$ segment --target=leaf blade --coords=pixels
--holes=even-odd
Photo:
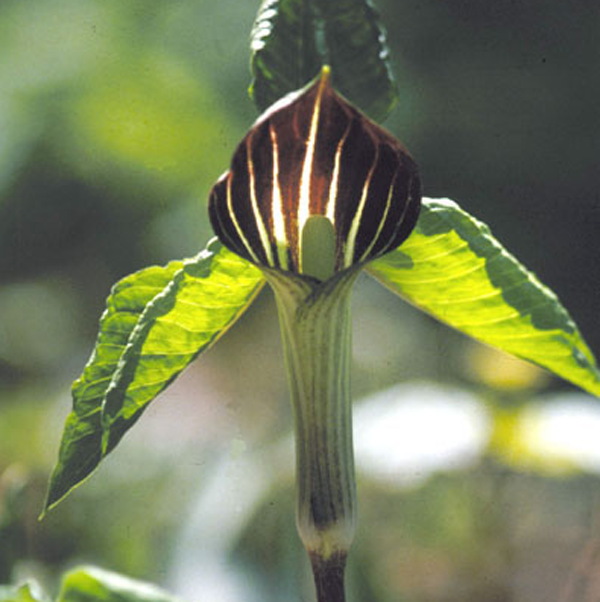
[[[250,95],[261,112],[289,92],[299,89],[318,74],[324,59],[317,49],[314,33],[315,16],[312,2],[304,0],[264,0],[259,8],[251,33],[251,69],[253,77],[250,89]]]
[[[495,239],[487,226],[464,211],[455,203],[446,199],[424,199],[417,228],[403,246],[387,255],[372,262],[367,268],[368,272],[392,291],[443,322],[485,343],[542,366],[594,395],[600,396],[600,376],[595,359],[572,319],[553,292],[548,289]]]
[[[73,408],[66,421],[60,446],[58,462],[51,476],[44,512],[53,507],[93,473],[105,455],[110,451],[141,415],[137,410],[129,415],[119,416],[119,394],[127,391],[130,385],[144,385],[145,405],[163,390],[198,354],[206,349],[237,320],[260,289],[262,277],[256,268],[238,258],[217,243],[192,260],[171,262],[165,267],[150,267],[130,275],[115,285],[107,301],[107,308],[102,317],[95,349],[81,376],[72,386]],[[228,262],[231,271],[247,272],[246,285],[238,299],[239,303],[212,315],[210,340],[188,340],[184,349],[180,343],[178,362],[173,362],[157,353],[147,359],[147,363],[154,365],[158,380],[141,382],[141,373],[127,381],[127,387],[120,390],[118,380],[123,388],[123,380],[141,362],[135,355],[135,346],[153,332],[153,320],[170,312],[170,306],[175,305],[181,283],[206,282],[219,277],[218,267],[222,261]],[[158,334],[165,335],[166,324],[161,323],[161,328],[152,334],[154,341]],[[112,416],[103,419],[110,395]],[[185,325],[187,317],[180,315],[178,320]],[[214,298],[213,306],[220,306]]]
[[[178,602],[178,599],[157,587],[146,582],[132,579],[116,573],[95,567],[84,567],[74,568],[66,574],[62,583],[57,602],[112,602],[116,601],[123,602]]]
[[[112,450],[123,434],[122,430],[129,421],[135,421],[148,404],[200,353],[211,347],[241,315],[259,292],[264,282],[263,274],[254,266],[217,243],[219,251],[213,254],[211,265],[193,261],[185,262],[182,271],[177,274],[168,288],[147,307],[131,337],[107,393],[103,414],[104,444],[105,454]],[[195,300],[205,298],[202,304]]]
[[[259,110],[263,111],[283,96],[302,87],[317,76],[323,65],[331,65],[334,85],[345,97],[375,120],[382,121],[396,104],[398,97],[397,89],[388,61],[389,54],[385,33],[376,10],[369,0],[342,0],[334,2],[327,0],[264,0],[259,9],[251,35],[251,69],[253,77],[250,93]]]
[[[328,62],[331,66],[335,84],[340,92],[376,121],[383,121],[398,102],[398,92],[388,59],[389,55],[386,39],[386,33],[380,21],[379,15],[373,4],[368,0],[318,0],[323,20]]]
[[[43,602],[40,596],[34,595],[34,584],[25,583],[25,584],[18,586],[8,586],[0,585],[0,602]]]
[[[66,420],[60,445],[58,462],[51,476],[44,512],[55,505],[74,487],[73,483],[81,483],[94,471],[102,456],[101,447],[102,435],[101,416],[102,402],[116,366],[141,313],[149,302],[166,287],[173,277],[183,266],[183,261],[175,261],[162,268],[154,266],[139,271],[126,277],[113,286],[107,301],[107,307],[100,320],[99,331],[94,350],[80,377],[74,382],[72,388],[73,408]]]

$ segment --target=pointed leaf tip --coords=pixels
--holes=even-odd
[[[447,199],[423,199],[421,215],[413,233],[400,248],[370,264],[366,270],[392,291],[433,316],[473,338],[543,367],[594,395],[600,396],[600,373],[595,359],[572,319],[555,294],[545,286],[495,239],[487,226],[464,211],[454,202]]]
[[[240,317],[263,285],[263,277],[255,267],[230,252],[219,243],[214,243],[192,260],[173,262],[164,267],[150,267],[125,278],[114,286],[101,319],[99,333],[94,351],[80,378],[72,385],[73,409],[66,421],[60,446],[58,462],[52,474],[42,516],[94,472],[105,455],[110,452],[141,415],[149,403],[176,378],[191,361],[210,346]]]
[[[264,111],[281,97],[300,88],[317,76],[323,65],[330,65],[336,87],[347,98],[372,118],[379,121],[385,119],[397,101],[397,88],[390,70],[385,32],[373,5],[366,0],[311,0],[264,0],[259,9],[251,35],[252,67],[253,80],[250,91],[259,111]]]

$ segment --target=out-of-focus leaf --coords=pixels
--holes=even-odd
[[[126,168],[134,172],[142,167],[145,178],[150,175],[158,182],[173,185],[208,184],[217,176],[229,157],[227,138],[232,129],[229,117],[222,109],[222,104],[206,80],[191,73],[184,63],[162,54],[144,54],[133,60],[128,54],[115,66],[88,79],[69,107],[69,136],[63,141],[64,151],[84,174]]]
[[[58,462],[51,478],[45,509],[51,508],[93,472],[105,455],[111,451],[125,433],[137,420],[147,405],[198,355],[218,339],[240,316],[261,288],[263,279],[258,269],[214,242],[194,259],[174,262],[165,267],[151,267],[127,277],[116,285],[107,301],[107,309],[102,317],[96,347],[82,375],[73,385],[73,410],[67,419],[60,447]]]
[[[594,395],[600,396],[600,376],[595,359],[572,319],[553,292],[546,287],[495,239],[487,226],[464,211],[455,203],[447,199],[424,199],[421,214],[416,229],[400,248],[370,264],[366,270],[391,290],[440,320],[485,343],[542,366]]]
[[[0,602],[40,602],[38,598],[33,595],[31,588],[28,584],[26,584],[19,586],[0,586]]]
[[[73,570],[65,576],[57,602],[177,602],[178,599],[170,595],[156,586],[95,567],[81,567]]]
[[[6,200],[5,192],[21,169],[33,147],[40,133],[39,120],[32,116],[28,108],[12,99],[0,97],[0,130],[3,134],[0,138],[0,204]],[[0,77],[0,87],[4,83]]]
[[[322,66],[326,64],[331,66],[334,85],[348,99],[376,120],[383,120],[397,101],[397,91],[388,64],[388,53],[384,33],[375,10],[368,0],[272,0],[263,0],[252,33],[252,64],[253,80],[251,92],[257,107],[262,111],[286,94],[303,86],[317,75]]]

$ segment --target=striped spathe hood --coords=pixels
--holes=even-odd
[[[272,106],[259,118],[240,143],[233,156],[230,169],[220,178],[211,191],[209,202],[209,215],[216,234],[229,249],[258,265],[303,274],[303,229],[312,216],[323,216],[332,224],[335,241],[334,271],[339,271],[381,255],[399,246],[408,236],[416,224],[420,206],[420,184],[416,164],[401,143],[338,94],[331,85],[328,68],[324,68],[320,76],[305,88],[287,96]]]

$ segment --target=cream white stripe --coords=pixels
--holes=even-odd
[[[238,222],[235,214],[233,208],[231,190],[231,185],[232,175],[230,174],[227,178],[227,208],[231,219],[234,225],[235,229],[243,244],[246,248],[249,254],[255,262],[259,262],[257,257],[248,241],[245,236]]]
[[[390,242],[395,238],[397,233],[401,227],[403,223],[409,208],[411,206],[414,199],[410,192],[412,181],[411,177],[408,182],[407,188],[408,194],[404,207],[403,211],[397,222],[392,235],[386,246],[383,247],[381,251],[383,252],[389,250]]]
[[[246,145],[247,165],[249,176],[249,186],[251,205],[260,239],[262,245],[269,265],[273,267],[275,266],[267,231],[258,207],[256,196],[254,167],[251,157],[251,143],[252,137],[250,136],[247,140]]]
[[[277,137],[276,132],[270,123],[269,129],[272,145],[272,161],[273,165],[272,182],[272,208],[271,206],[274,233],[276,244],[279,263],[279,267],[286,270],[289,269],[288,262],[288,248],[289,244],[286,235],[285,222],[282,197],[279,181],[279,162]]]
[[[325,78],[322,78],[316,96],[311,121],[308,139],[306,145],[306,150],[302,170],[300,185],[297,221],[299,248],[298,261],[301,265],[302,252],[301,246],[302,236],[302,230],[310,215],[310,186],[318,123],[320,113],[322,94],[325,82]],[[303,270],[300,264],[299,271]]]
[[[340,163],[343,147],[350,130],[351,124],[349,124],[338,144],[336,151],[334,162],[334,169],[332,175],[326,207],[326,216],[335,227],[335,213],[339,182]]]
[[[389,192],[387,198],[384,213],[381,219],[376,232],[371,242],[365,252],[361,255],[360,261],[364,261],[368,257],[376,243],[378,239],[386,221],[388,215],[395,186],[395,177],[392,183],[391,183]]]
[[[377,145],[376,148],[376,152],[374,160],[366,179],[362,191],[362,195],[358,207],[351,224],[346,242],[346,245],[344,255],[344,267],[349,267],[352,265],[356,239],[367,197],[370,184],[378,159],[379,153]]]

